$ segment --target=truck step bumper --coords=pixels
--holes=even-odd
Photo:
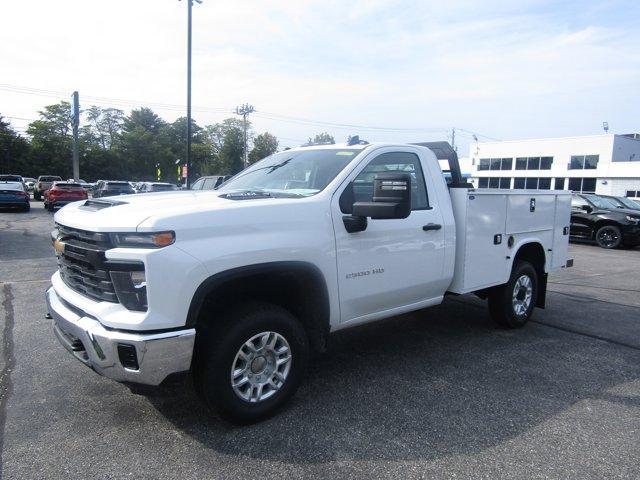
[[[122,382],[157,386],[169,375],[190,370],[195,338],[195,328],[155,333],[141,333],[126,332],[104,328],[96,318],[81,315],[76,310],[69,309],[51,286],[45,293],[49,313],[53,320],[53,330],[60,343],[78,360],[103,376]]]

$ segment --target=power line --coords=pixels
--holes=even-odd
[[[258,118],[280,122],[309,126],[331,128],[341,130],[357,130],[369,132],[408,133],[447,133],[451,132],[451,127],[386,127],[334,122],[279,114],[277,113],[260,111],[253,114]],[[150,106],[161,110],[184,111],[185,105],[156,102],[133,100],[87,95],[82,96],[89,102],[107,105],[130,106]],[[0,84],[0,90],[24,94],[58,98],[67,96],[67,92],[26,87],[8,84]],[[231,108],[215,107],[208,107],[194,107],[193,110],[202,113],[238,113]],[[455,126],[457,132],[471,138],[475,135],[489,140],[500,141],[500,139]]]

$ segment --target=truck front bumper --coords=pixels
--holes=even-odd
[[[63,346],[80,361],[98,373],[119,382],[153,385],[159,385],[169,375],[190,370],[195,338],[195,329],[183,329],[152,333],[138,332],[128,332],[106,328],[97,320],[84,314],[61,299],[52,287],[46,291],[46,300],[49,313],[53,319],[53,327],[55,335]]]

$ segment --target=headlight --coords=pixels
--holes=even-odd
[[[114,288],[116,294],[120,303],[127,309],[137,311],[147,311],[146,275],[144,270],[136,270],[134,271],[111,271],[110,274]]]
[[[626,220],[632,223],[636,223],[640,222],[640,217],[636,217],[629,215],[627,215],[626,218]]]
[[[117,233],[111,234],[112,241],[115,247],[134,248],[161,248],[173,244],[175,241],[175,233],[172,231],[168,231],[164,232],[144,233]]]

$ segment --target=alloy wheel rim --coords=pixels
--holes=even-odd
[[[514,286],[512,301],[513,308],[516,315],[521,315],[525,314],[531,305],[533,286],[531,279],[528,275],[523,275],[519,277]]]
[[[243,400],[252,403],[258,403],[271,397],[283,387],[290,372],[292,361],[290,345],[283,336],[275,332],[267,331],[253,336],[240,347],[233,361],[230,374],[232,387],[235,394]]]
[[[610,228],[604,228],[599,232],[598,239],[601,244],[605,246],[610,246],[615,245],[619,238],[616,231]]]

